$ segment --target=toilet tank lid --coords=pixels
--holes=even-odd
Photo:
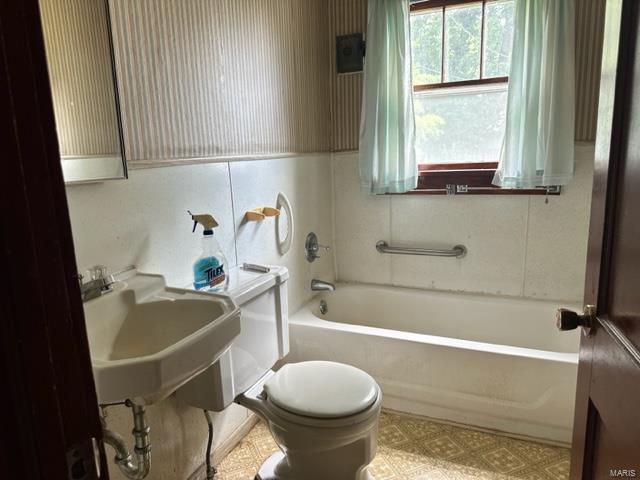
[[[264,273],[250,270],[246,270],[239,266],[231,268],[228,273],[228,283],[226,292],[230,295],[238,306],[240,306],[258,295],[271,288],[282,284],[287,281],[289,277],[289,273],[287,267],[268,265],[269,271]]]

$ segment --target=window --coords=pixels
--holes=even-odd
[[[414,101],[416,121],[416,152],[420,171],[419,190],[450,194],[452,188],[458,193],[484,193],[490,190],[499,190],[490,184],[496,169],[505,130],[507,91],[514,24],[514,0],[425,0],[411,4],[411,23]]]

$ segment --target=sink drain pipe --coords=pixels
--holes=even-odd
[[[151,447],[149,435],[149,428],[147,425],[145,415],[145,408],[127,400],[124,404],[132,410],[134,427],[132,432],[135,440],[134,456],[130,453],[126,444],[122,437],[117,433],[106,428],[106,422],[102,416],[103,428],[103,441],[114,449],[116,454],[114,460],[123,474],[129,479],[136,480],[144,479],[148,475],[150,468],[150,453]]]

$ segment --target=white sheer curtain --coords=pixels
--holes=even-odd
[[[516,0],[515,11],[515,29],[509,83],[506,130],[500,161],[493,183],[502,187],[521,188],[567,184],[574,176],[575,80],[574,53],[575,7],[574,0]]]
[[[417,184],[417,168],[414,145],[415,133],[411,69],[411,48],[409,14],[409,0],[369,0],[366,54],[364,69],[364,85],[360,133],[359,166],[362,191],[370,193],[401,193],[414,189]]]

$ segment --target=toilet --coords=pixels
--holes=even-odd
[[[284,365],[277,372],[271,368],[289,352],[287,287],[288,271],[283,267],[269,267],[269,272],[258,272],[235,268],[230,270],[228,292],[241,310],[241,333],[217,362],[176,391],[178,401],[201,409],[220,411],[234,402],[241,404],[265,420],[280,450],[269,458],[260,468],[255,480],[373,480],[366,468],[376,454],[378,420],[381,407],[382,394],[375,380],[365,372],[352,366],[328,361],[311,361]]]

